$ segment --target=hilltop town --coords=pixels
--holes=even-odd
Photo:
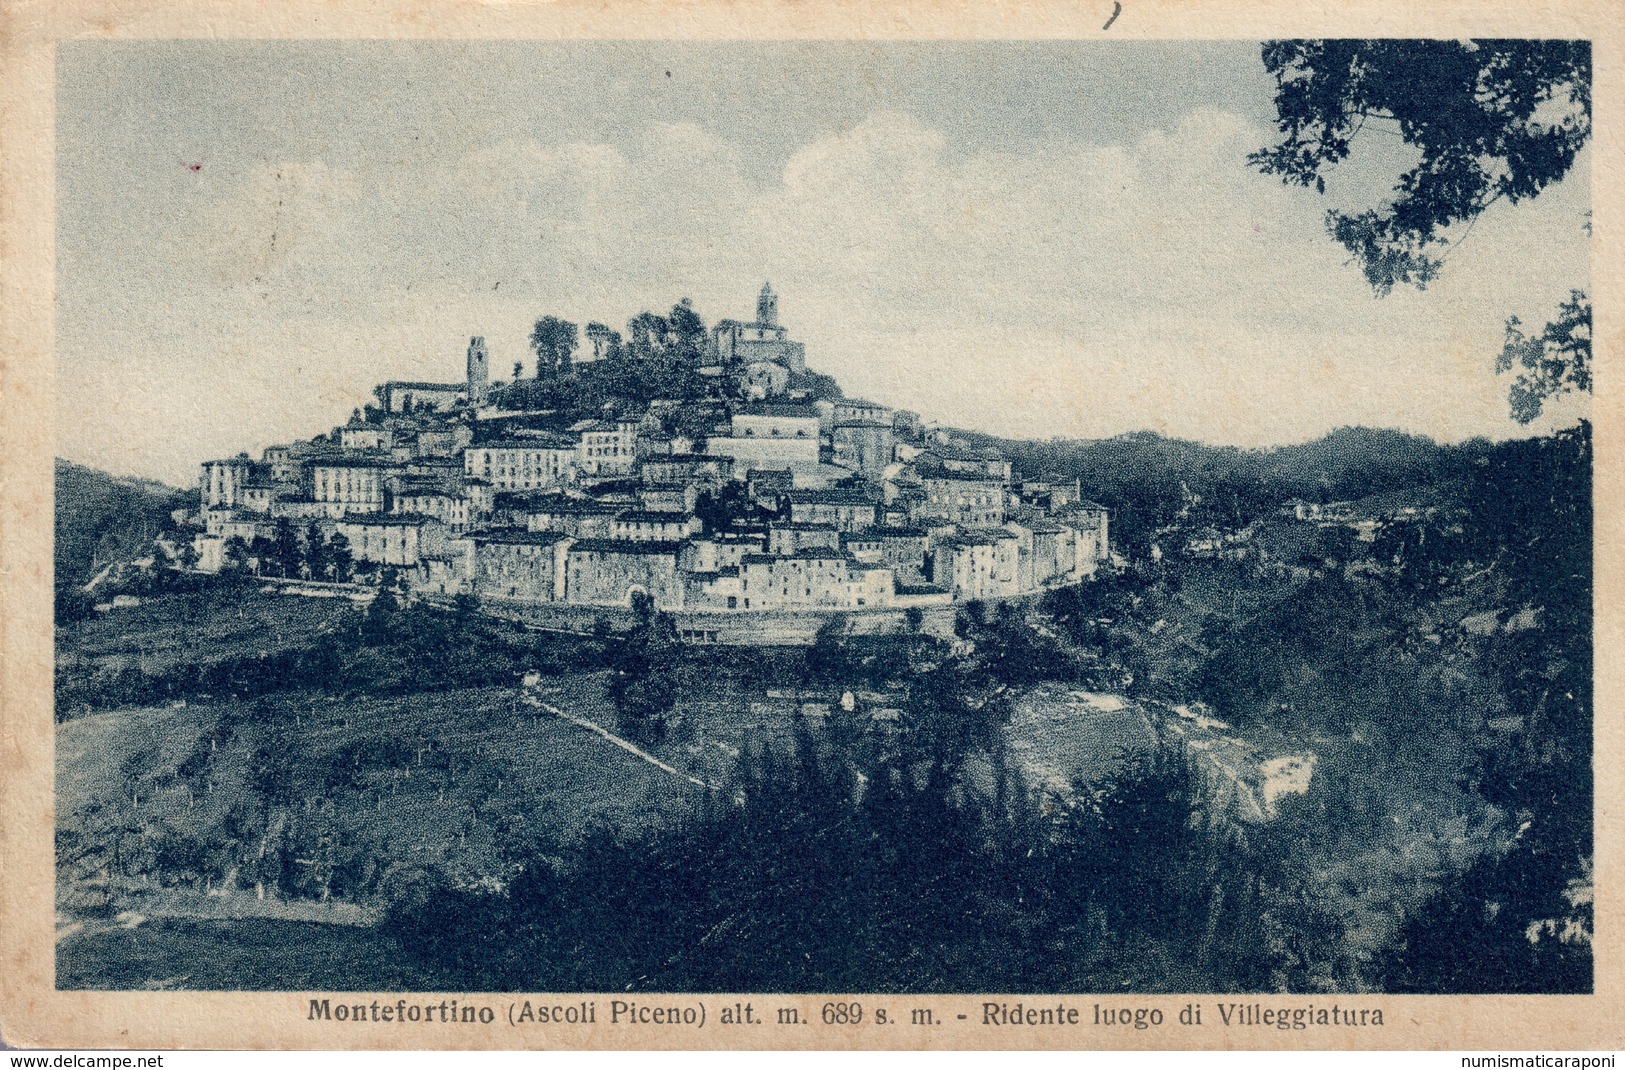
[[[685,300],[667,318],[644,313],[629,323],[629,338],[592,322],[579,357],[574,324],[544,316],[532,337],[537,376],[493,383],[484,338],[471,338],[461,383],[390,381],[375,388],[376,402],[330,433],[202,465],[198,533],[184,556],[201,572],[237,569],[317,583],[382,577],[430,600],[473,595],[487,610],[537,621],[563,622],[630,606],[641,595],[681,618],[683,638],[693,641],[806,640],[832,615],[845,615],[855,631],[881,632],[951,613],[954,603],[1015,598],[1085,581],[1110,554],[1107,510],[1082,498],[1078,482],[1015,472],[1005,456],[924,426],[918,414],[848,397],[806,366],[804,349],[779,322],[776,294],[764,284],[752,322],[724,320],[707,330]]]

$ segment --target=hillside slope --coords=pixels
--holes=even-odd
[[[151,481],[117,477],[58,458],[55,462],[55,525],[54,560],[57,587],[86,584],[108,561],[138,557],[188,492]]]

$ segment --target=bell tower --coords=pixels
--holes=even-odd
[[[773,327],[778,327],[777,302],[777,295],[773,292],[769,283],[765,283],[758,298],[756,320],[756,326]]]
[[[468,395],[471,401],[482,400],[487,390],[489,379],[488,354],[483,336],[472,336],[467,351],[466,379]]]

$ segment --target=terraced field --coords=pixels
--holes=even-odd
[[[349,600],[290,597],[249,589],[216,588],[199,592],[153,598],[136,607],[113,610],[58,633],[57,660],[71,666],[82,661],[115,668],[131,660],[153,674],[197,659],[201,651],[213,660],[272,652],[308,643],[357,610]]]

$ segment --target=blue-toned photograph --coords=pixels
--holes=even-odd
[[[56,50],[55,569],[56,986],[63,990],[251,990],[343,992],[576,993],[577,1017],[661,993],[1001,993],[988,1022],[1023,1025],[1021,994],[1234,993],[1225,1015],[1258,1014],[1247,993],[1591,993],[1593,986],[1591,44],[1582,40],[1396,40],[896,42],[102,40]],[[1328,998],[1306,1011],[1383,1024]]]

